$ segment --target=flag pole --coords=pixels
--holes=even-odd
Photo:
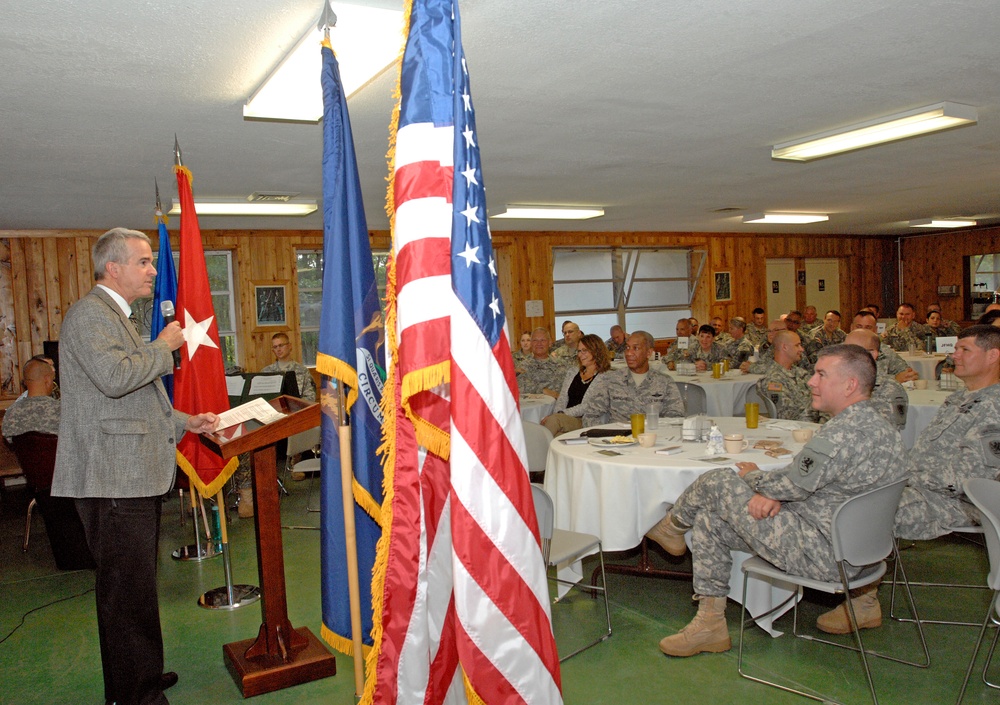
[[[364,691],[365,674],[362,635],[359,576],[353,492],[353,470],[351,446],[351,429],[347,415],[344,395],[346,391],[342,382],[338,381],[339,438],[342,494],[350,608],[356,699],[360,699]]]

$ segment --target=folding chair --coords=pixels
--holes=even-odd
[[[556,568],[561,565],[576,561],[596,551],[600,562],[601,587],[583,582],[573,582],[554,577],[549,578],[557,583],[603,594],[607,629],[595,640],[561,658],[560,663],[605,640],[612,635],[612,627],[601,541],[598,537],[583,533],[554,529],[554,506],[551,498],[541,486],[533,483],[531,487],[542,543],[543,558],[547,567]]]
[[[868,661],[868,655],[922,668],[929,666],[930,659],[922,627],[902,565],[899,570],[914,616],[924,655],[924,663],[919,663],[865,650],[849,594],[850,590],[878,583],[887,570],[885,559],[891,553],[898,563],[898,552],[893,535],[894,517],[906,478],[848,499],[835,510],[832,521],[832,539],[834,553],[841,581],[829,582],[790,574],[777,568],[760,557],[752,557],[743,563],[744,580],[738,661],[738,672],[745,678],[822,702],[830,699],[747,674],[743,667],[743,653],[746,618],[747,579],[751,575],[798,585],[798,595],[806,587],[828,593],[844,593],[857,647],[799,633],[797,629],[797,599],[793,611],[793,636],[857,651],[860,655],[873,702],[877,705],[878,701]],[[848,579],[848,566],[864,567],[855,579]],[[773,613],[785,606],[783,602],[766,614]]]
[[[678,388],[684,401],[685,407],[685,414],[689,416],[701,414],[707,414],[707,395],[704,388],[692,383],[684,382],[675,382]]]
[[[980,511],[983,530],[990,562],[990,571],[987,578],[987,585],[993,592],[990,602],[957,699],[959,705],[962,701],[987,629],[1000,623],[997,615],[1000,615],[1000,483],[993,480],[982,478],[974,478],[965,481],[963,486],[966,495]],[[1000,629],[996,629],[983,669],[982,678],[984,683],[991,688],[1000,689],[1000,685],[990,681],[987,676],[1000,634]]]
[[[307,512],[320,512],[320,507],[313,507],[312,501],[316,476],[321,471],[321,461],[319,457],[305,459],[295,463],[291,462],[293,458],[304,452],[317,450],[321,444],[321,428],[317,426],[289,437],[286,452],[286,469],[290,472],[310,473],[310,480],[309,495],[307,501]]]
[[[766,395],[762,396],[758,393],[755,384],[746,389],[745,403],[758,403],[760,411],[760,415],[765,416],[773,420],[778,418],[776,407],[773,401]]]
[[[543,482],[549,446],[554,437],[548,429],[541,425],[533,422],[523,421],[523,425],[527,454],[528,469],[532,482]]]

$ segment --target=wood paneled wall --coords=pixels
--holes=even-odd
[[[1000,252],[1000,228],[995,227],[906,238],[901,243],[903,298],[917,307],[917,318],[922,321],[926,305],[939,300],[945,318],[961,321],[965,318],[963,303],[968,287],[968,279],[963,267],[963,256]],[[958,297],[940,297],[936,289],[942,285],[957,285]],[[886,312],[891,316],[895,312]]]
[[[499,232],[493,234],[501,286],[513,334],[541,325],[554,329],[552,282],[552,251],[554,247],[619,245],[632,246],[689,247],[709,253],[693,303],[694,315],[704,322],[713,316],[745,315],[765,301],[765,259],[772,258],[836,257],[842,260],[840,285],[845,313],[880,298],[882,265],[895,260],[895,240],[839,236],[805,237],[703,233],[678,233]],[[13,330],[13,346],[0,345],[0,360],[12,374],[12,383],[0,391],[0,400],[20,393],[17,370],[21,362],[42,351],[43,340],[57,339],[64,311],[93,286],[93,275],[89,252],[100,231],[0,231],[0,261],[8,249],[11,289],[9,300],[13,325],[7,322],[6,331]],[[287,283],[287,312],[293,337],[297,337],[298,305],[295,250],[322,248],[321,231],[203,231],[204,249],[233,251],[242,363],[247,370],[259,369],[271,361],[270,337],[277,329],[256,327],[253,297],[255,284]],[[732,301],[714,302],[714,272],[732,272]],[[526,317],[524,301],[542,299],[545,315],[539,318]],[[388,232],[371,232],[374,250],[388,250],[390,243]],[[176,235],[172,235],[172,246],[177,247]],[[146,231],[155,242],[156,232]]]

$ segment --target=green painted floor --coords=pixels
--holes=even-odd
[[[0,510],[0,640],[16,628],[25,613],[38,607],[0,647],[0,705],[28,705],[34,703],[101,705],[103,697],[93,592],[93,575],[91,571],[61,572],[55,569],[40,516],[35,518],[28,553],[20,552],[27,497],[17,489],[5,492]],[[684,626],[694,613],[689,581],[609,576],[614,636],[562,665],[565,702],[572,705],[778,703],[807,702],[801,698],[741,679],[736,671],[736,652],[671,660],[658,652],[657,641]],[[160,598],[167,668],[179,672],[180,682],[166,694],[174,705],[240,703],[243,699],[223,665],[221,644],[256,636],[261,610],[255,605],[232,612],[203,610],[195,604],[200,593],[224,583],[221,558],[199,564],[172,561],[169,551],[192,540],[190,520],[181,527],[176,496],[165,505],[161,535]],[[784,636],[774,640],[756,628],[748,632],[747,661],[758,673],[775,674],[846,703],[870,703],[857,654]],[[876,686],[883,703],[953,703],[973,645],[976,629],[929,625],[925,628],[932,656],[932,667],[923,670],[873,659]],[[292,624],[320,632],[319,534],[315,531],[285,530],[284,539],[289,612]],[[988,567],[984,550],[959,538],[912,545],[902,556],[912,579],[983,582]],[[253,698],[261,705],[353,702],[352,660],[339,654],[337,676]],[[986,609],[989,594],[983,590],[946,591],[917,588],[918,605],[926,618],[955,617],[978,621]],[[576,596],[553,606],[557,642],[565,653],[585,635],[601,629],[601,603]],[[235,582],[258,583],[252,522],[235,520],[230,530]],[[918,656],[913,626],[894,622],[866,633],[873,648]],[[319,514],[305,512],[311,484],[290,481],[291,495],[283,501],[283,523],[317,526]],[[808,594],[799,612],[807,629],[832,602],[827,596]],[[976,679],[965,699],[969,703],[996,703],[1000,697]],[[735,642],[738,632],[738,609],[729,603],[730,630]],[[631,554],[609,554],[609,561],[636,560]],[[889,590],[883,586],[880,597],[887,612]],[[790,616],[778,622],[779,628],[791,629]]]

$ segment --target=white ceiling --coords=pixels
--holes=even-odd
[[[532,203],[604,205],[606,217],[582,222],[493,220],[493,230],[706,231],[758,232],[722,209],[828,212],[828,224],[765,227],[771,232],[914,234],[903,221],[930,216],[984,216],[1000,222],[1000,8],[996,0],[615,0],[462,0],[463,41],[469,63],[490,209]],[[199,198],[245,196],[256,191],[300,192],[302,196],[320,198],[321,127],[244,121],[240,108],[264,77],[320,14],[322,0],[34,0],[0,4],[0,229],[151,228],[155,177],[166,202],[176,193],[172,147],[177,134]],[[805,164],[771,161],[772,144],[944,100],[977,106],[979,125]],[[369,226],[385,230],[385,156],[395,71],[386,72],[349,101]],[[321,211],[305,218],[201,217],[202,228],[320,229]],[[356,0],[365,4],[399,7],[400,0]]]

